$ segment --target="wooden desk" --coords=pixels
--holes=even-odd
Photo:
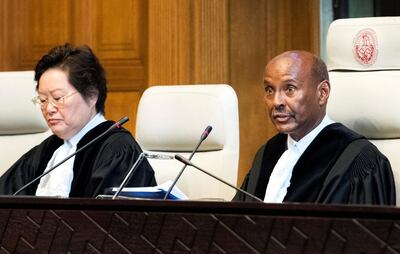
[[[5,253],[164,253],[340,253],[400,253],[400,209],[392,207],[335,206],[285,204],[279,205],[252,203],[245,203],[186,201],[109,200],[81,199],[60,199],[9,197],[0,197],[0,229],[1,239],[0,252]]]

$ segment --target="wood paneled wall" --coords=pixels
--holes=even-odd
[[[151,0],[149,4],[149,85],[172,84],[217,83],[224,83],[229,82],[229,0],[223,0],[189,1],[191,0]]]
[[[241,150],[239,178],[240,183],[251,164],[256,149],[270,137],[275,134],[275,130],[266,116],[263,103],[262,75],[265,62],[277,54],[288,49],[303,49],[319,53],[319,0],[294,1],[290,0],[114,0],[0,0],[0,71],[32,69],[39,58],[53,46],[67,42],[75,44],[88,44],[96,53],[105,67],[109,83],[109,92],[106,107],[107,118],[116,120],[127,114],[131,120],[127,126],[134,133],[137,104],[144,89],[152,85],[209,83],[226,83],[231,85],[237,93],[239,101]]]
[[[100,59],[106,70],[109,91],[106,106],[106,114],[108,118],[116,120],[127,114],[131,120],[126,126],[134,131],[137,104],[141,93],[148,85],[147,35],[148,29],[147,1],[143,0],[56,0],[1,0],[1,18],[2,25],[1,40],[5,42],[0,45],[1,61],[0,70],[27,70],[32,69],[43,54],[56,45],[63,44],[67,42],[77,45],[86,44],[92,48]]]

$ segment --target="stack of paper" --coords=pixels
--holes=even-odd
[[[136,198],[159,199],[163,199],[165,195],[172,184],[171,180],[160,185],[151,187],[126,187],[120,192],[119,196],[132,197]],[[187,196],[176,186],[174,186],[170,194],[168,195],[167,199],[174,200],[188,200]],[[105,194],[114,194],[118,191],[118,187],[114,187],[107,190]]]

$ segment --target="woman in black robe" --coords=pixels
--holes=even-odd
[[[66,44],[54,48],[39,61],[35,69],[38,96],[34,98],[33,102],[40,106],[44,117],[49,127],[54,134],[26,153],[0,177],[0,194],[7,195],[13,194],[26,184],[107,130],[114,122],[104,119],[104,109],[107,91],[104,69],[90,48],[86,46],[76,47]],[[127,173],[142,151],[130,133],[125,128],[114,128],[90,146],[23,190],[20,195],[54,196],[69,197],[94,197],[103,193],[106,188],[120,185]],[[126,186],[156,186],[154,172],[145,158]]]

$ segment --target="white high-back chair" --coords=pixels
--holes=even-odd
[[[44,120],[39,108],[32,103],[32,98],[38,94],[35,91],[36,82],[34,80],[34,71],[17,71],[15,72],[0,72],[0,175],[4,173],[15,161],[31,148],[39,143],[51,134]]]
[[[391,164],[395,178],[397,201],[400,205],[400,17],[378,17],[376,18],[359,18],[338,20],[333,22],[329,28],[327,40],[328,66],[331,84],[331,93],[328,105],[328,113],[335,120],[341,122],[350,128],[365,136],[375,144],[382,153],[386,155]]]
[[[136,138],[143,150],[151,152],[160,152],[173,155],[178,153],[187,158],[200,140],[201,135],[209,124],[213,128],[207,139],[203,142],[198,151],[191,160],[194,164],[204,169],[235,186],[237,182],[239,151],[239,134],[238,103],[236,94],[230,85],[220,84],[214,85],[190,85],[168,86],[154,86],[147,89],[141,97],[138,108],[136,124]],[[218,199],[231,200],[236,191],[231,188],[192,167],[187,167],[177,183],[178,188],[182,191],[191,199],[214,198]],[[177,160],[160,160],[150,159],[149,161],[155,171],[157,183],[161,184],[176,177],[184,165]]]

